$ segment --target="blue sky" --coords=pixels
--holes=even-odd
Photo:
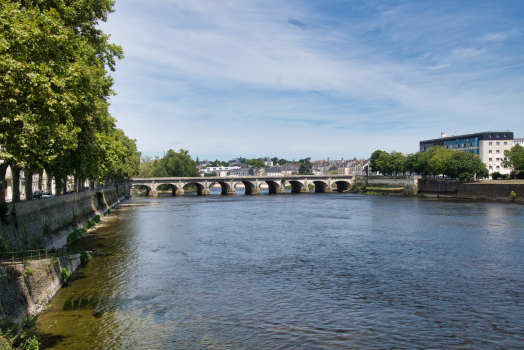
[[[524,137],[524,1],[444,1],[334,1],[159,0],[151,1],[121,0],[116,3],[116,10],[102,26],[114,42],[123,46],[126,58],[118,63],[114,76],[116,96],[112,98],[110,111],[127,134],[136,140],[143,154],[160,155],[167,149],[188,149],[193,158],[226,160],[235,157],[262,157],[330,159],[367,157],[376,149],[417,152],[419,140],[439,137],[442,131],[448,134],[511,130],[518,137]]]

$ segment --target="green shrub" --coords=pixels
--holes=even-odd
[[[72,273],[65,268],[62,268],[61,271],[61,279],[65,281],[66,279],[70,277],[71,274]]]
[[[515,201],[517,197],[516,193],[513,191],[510,193],[510,198],[512,202],[516,202]]]
[[[31,276],[34,274],[34,270],[30,267],[32,266],[26,266],[23,271],[23,275],[26,277]]]
[[[108,214],[111,214],[112,213],[112,209],[110,208],[108,208],[107,211]]]
[[[80,255],[81,261],[84,264],[88,263],[91,260],[92,256],[88,251],[82,251]]]
[[[492,175],[492,179],[494,180],[498,180],[496,179],[502,178],[502,174],[499,172],[493,172]]]
[[[50,259],[50,264],[51,266],[55,266],[58,262],[58,260],[53,256],[51,256]]]
[[[92,220],[92,222],[97,223],[101,222],[100,221],[100,215],[96,215]]]
[[[418,195],[420,196],[419,197],[423,198],[426,196],[422,193]]]

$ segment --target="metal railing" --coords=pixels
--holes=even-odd
[[[474,184],[524,184],[524,180],[520,180],[516,179],[517,180],[480,180],[476,182],[471,182]]]
[[[64,247],[57,249],[50,249],[52,250],[44,249],[32,250],[13,252],[0,252],[0,265],[11,264],[24,263],[29,261],[36,260],[46,259],[52,257],[59,257],[68,255],[70,251],[68,247],[64,245]]]

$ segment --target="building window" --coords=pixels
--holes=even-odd
[[[499,160],[500,162],[500,158],[496,158],[497,163]]]
[[[489,138],[492,138],[492,134],[489,134]]]
[[[489,146],[492,146],[492,142],[489,142]]]
[[[490,155],[492,152],[492,150],[489,150]]]
[[[499,169],[501,168],[498,166],[496,166],[497,171]]]
[[[504,142],[504,145],[507,145],[507,142]]]
[[[499,154],[500,152],[500,150],[496,150],[496,153]]]
[[[508,137],[507,136],[507,134],[504,134],[504,138]]]
[[[497,147],[499,144],[500,146],[500,142],[496,142]]]
[[[489,166],[489,169],[493,169],[493,167],[491,166]]]
[[[499,138],[500,136],[500,134],[497,134],[496,137]]]
[[[489,158],[490,163],[492,160],[492,158]]]

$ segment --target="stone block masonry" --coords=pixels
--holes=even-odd
[[[58,248],[66,244],[67,236],[74,230],[90,220],[96,215],[103,215],[111,207],[123,200],[124,192],[120,196],[116,187],[101,190],[84,192],[28,201],[9,205],[9,214],[7,218],[7,223],[0,223],[0,251],[17,251],[41,248]]]
[[[45,259],[25,264],[18,264],[0,267],[0,319],[7,319],[19,323],[27,316],[33,317],[39,313],[44,305],[48,303],[61,287],[64,282],[60,279],[61,269],[65,268],[72,273],[80,266],[80,253],[68,256],[57,258],[57,263],[53,265],[49,259]],[[24,269],[28,266],[31,268],[33,274],[24,276]]]

